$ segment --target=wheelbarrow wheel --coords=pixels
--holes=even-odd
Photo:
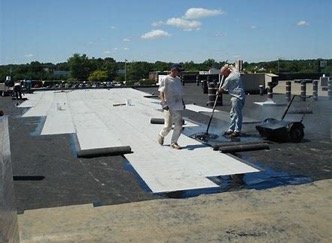
[[[304,131],[302,126],[294,126],[290,129],[289,136],[291,141],[297,143],[301,141],[303,139],[304,135]]]

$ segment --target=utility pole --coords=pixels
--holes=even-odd
[[[125,59],[125,83],[126,85],[127,77],[127,59]]]

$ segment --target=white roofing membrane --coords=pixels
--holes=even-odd
[[[212,112],[213,110],[212,108],[208,108],[200,106],[198,106],[194,104],[186,104],[186,109],[197,112]],[[215,112],[220,112],[217,110],[215,110]]]
[[[157,142],[157,136],[163,125],[150,124],[150,118],[163,118],[160,106],[156,100],[143,97],[147,93],[128,88],[117,89],[79,90],[61,92],[57,91],[49,91],[37,92],[27,95],[28,100],[22,103],[19,107],[31,107],[22,117],[45,116],[46,120],[40,135],[76,133],[81,149],[88,149],[123,146],[130,146],[133,152],[125,155],[129,162],[152,192],[156,193],[195,189],[219,187],[206,177],[256,172],[260,171],[229,155],[217,152],[193,139],[184,135],[180,135],[179,144],[185,148],[181,150],[176,150],[169,147],[171,133],[165,140],[165,146],[160,146]],[[201,131],[201,127],[186,120],[186,129]],[[200,112],[207,108],[194,106],[188,106]],[[112,106],[116,104],[122,104],[129,100],[131,105]]]

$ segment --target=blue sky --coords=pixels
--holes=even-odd
[[[137,61],[194,62],[199,63],[211,58],[217,61],[241,59],[245,61],[252,62],[275,60],[279,58],[284,59],[332,58],[332,0],[169,0],[165,1],[151,0],[0,0],[0,64],[27,63],[33,61],[59,63],[64,62],[75,53],[85,54],[89,57],[102,58],[111,57],[118,61]]]

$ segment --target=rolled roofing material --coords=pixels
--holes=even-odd
[[[164,124],[164,118],[151,118],[150,121],[151,124]]]
[[[117,103],[113,104],[113,106],[125,106],[127,104],[125,103]]]
[[[112,146],[108,147],[90,148],[82,149],[79,143],[78,139],[77,134],[73,134],[74,145],[76,150],[77,156],[77,157],[82,158],[87,158],[103,156],[107,156],[121,155],[125,154],[132,153],[131,147],[129,146]]]
[[[164,124],[164,118],[151,118],[150,121],[151,124]],[[185,123],[185,122],[183,119],[182,122],[183,126]]]
[[[312,109],[306,108],[298,108],[300,109],[295,109],[288,112],[288,114],[311,114],[313,113]]]
[[[263,144],[268,144],[268,142],[260,141],[254,141],[250,142],[225,142],[218,144],[216,144],[212,146],[214,151],[217,151],[221,149],[222,148],[224,148],[230,146],[246,145]]]
[[[18,100],[20,100],[25,101],[29,99],[25,97],[22,97],[22,99],[19,98]],[[12,97],[12,100],[17,100],[16,97]]]
[[[78,150],[77,153],[77,157],[94,157],[110,155],[120,155],[125,154],[132,153],[131,148],[130,146],[118,146],[116,147],[99,148],[91,149]]]
[[[219,150],[223,153],[231,153],[249,151],[253,151],[258,150],[269,149],[269,145],[266,143],[257,143],[255,144],[243,144],[224,146],[220,147]]]

